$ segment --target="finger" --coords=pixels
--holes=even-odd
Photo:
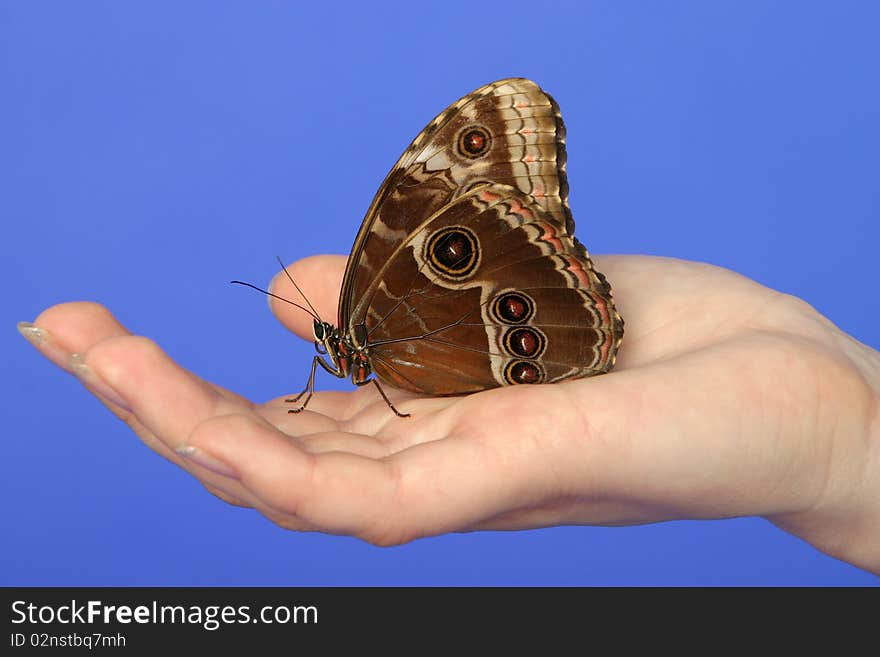
[[[149,429],[129,407],[133,407],[117,393],[112,384],[106,384],[100,372],[104,370],[108,358],[113,359],[112,352],[120,349],[119,341],[123,340],[123,350],[133,342],[143,342],[144,338],[136,338],[103,307],[98,304],[86,302],[59,304],[43,312],[32,325],[23,332],[45,356],[57,365],[76,375],[111,411],[128,424],[145,444],[166,459],[187,470],[201,481],[207,490],[229,504],[245,507],[256,507],[265,515],[278,519],[283,518],[283,514],[262,505],[236,481],[210,470],[200,467],[177,453],[174,448],[184,430],[169,430],[166,423],[160,423],[158,430],[162,432],[162,440],[155,435],[156,423]],[[195,384],[203,389],[200,396],[215,400],[215,395],[234,403],[245,403],[242,397],[186,374],[188,388]],[[133,392],[125,391],[124,395],[134,397],[142,409],[149,406],[148,392],[153,378],[157,381],[156,387],[162,389],[164,384],[157,384],[163,375],[154,373],[139,377],[141,385]],[[284,518],[283,526],[307,529],[308,525],[293,518]],[[126,351],[119,360],[124,365],[129,356]],[[180,370],[166,362],[164,369]],[[75,353],[81,357],[72,362],[71,355]],[[161,402],[166,412],[174,409]],[[123,378],[130,379],[134,376],[130,373]],[[143,352],[145,344],[138,347]]]
[[[244,508],[251,508],[265,514],[265,506],[236,479],[230,475],[229,471],[188,445],[183,445],[174,451],[172,460],[185,470],[201,483],[206,490],[228,504]]]
[[[64,304],[48,310],[37,320],[52,339],[53,348],[60,353],[75,349],[78,355],[73,368],[78,377],[101,397],[112,400],[114,409],[138,434],[148,446],[178,465],[184,463],[174,450],[200,421],[216,413],[249,408],[249,404],[241,398],[205,382],[174,363],[149,339],[130,335],[104,308],[96,304]]]
[[[315,433],[297,438],[297,445],[307,452],[313,454],[319,454],[333,452],[343,452],[376,460],[386,457],[392,452],[391,446],[386,442],[374,436],[336,431],[330,431],[322,433]]]
[[[233,408],[250,406],[243,398],[206,382],[175,364],[156,344],[146,338],[131,335],[103,306],[91,303],[70,303],[53,307],[44,312],[35,323],[51,335],[53,348],[58,351],[49,357],[57,361],[61,352],[78,354],[75,364],[79,370],[86,370],[88,382],[104,391],[133,412],[141,423],[171,449],[184,440],[194,424],[217,411],[224,403]]]
[[[205,445],[209,445],[218,438],[250,442],[253,448],[272,449],[272,440],[278,445],[290,443],[281,434],[265,423],[256,421],[254,416],[230,414],[212,418],[202,423],[193,431],[187,444],[180,447],[177,451],[187,463],[187,469],[196,472],[208,491],[222,500],[235,505],[253,508],[276,524],[287,529],[299,531],[314,531],[318,529],[311,523],[284,509],[278,509],[256,496],[239,482],[240,469],[236,463],[230,464],[216,457]]]
[[[256,509],[268,519],[275,524],[283,528],[292,531],[309,532],[320,531],[309,523],[299,518],[276,510],[266,506],[261,506]]]
[[[243,489],[233,480],[227,478],[219,484],[202,482],[207,491],[225,503],[245,509],[253,509],[274,523],[286,529],[297,531],[314,531],[314,527],[305,521],[272,508],[255,499],[250,495],[240,495]],[[196,470],[201,466],[196,465]]]
[[[190,449],[184,449],[179,452],[186,455],[183,459],[186,463],[187,469],[191,471],[201,471],[202,475],[197,475],[202,482],[206,490],[222,501],[234,506],[253,509],[260,513],[274,523],[286,529],[298,531],[314,531],[315,529],[311,524],[297,517],[276,509],[264,503],[241,486],[238,481],[230,477],[222,476],[218,477],[214,470],[226,468],[200,449],[186,446]],[[212,428],[205,426],[201,432],[210,432]]]
[[[104,307],[94,302],[69,302],[53,306],[42,312],[31,325],[40,333],[25,335],[44,356],[58,366],[75,375],[80,374],[70,359],[73,354],[82,355],[95,345],[110,338],[133,335]],[[247,402],[242,396],[210,383],[218,393],[232,400]],[[76,359],[81,363],[83,359]]]
[[[360,534],[374,516],[363,502],[366,497],[372,500],[388,495],[390,480],[384,473],[386,467],[383,462],[341,453],[322,454],[318,457],[309,454],[278,435],[268,431],[258,422],[244,415],[223,417],[202,425],[191,437],[192,444],[197,450],[227,467],[265,505],[287,516],[299,518],[326,532],[344,534]],[[325,463],[316,467],[319,458]]]
[[[148,429],[130,409],[128,403],[124,400],[94,372],[88,363],[88,356],[95,346],[107,341],[130,337],[130,332],[105,308],[98,304],[87,302],[76,302],[57,305],[43,312],[32,325],[23,332],[48,359],[73,374],[119,418],[131,428],[144,444],[164,458],[189,471],[193,472],[192,464],[179,456],[172,447],[159,440],[152,430]],[[204,485],[215,492],[220,487],[225,488],[223,499],[232,503],[249,506],[246,493],[237,482],[223,482],[218,474],[203,472],[201,478]],[[216,392],[233,401],[240,400],[240,396],[207,384]]]
[[[283,432],[293,436],[338,428],[338,420],[350,416],[360,405],[356,397],[358,390],[348,392],[336,391],[320,391],[313,394],[304,409],[301,408],[306,396],[296,399],[298,393],[292,393],[269,401],[259,407],[259,413]]]
[[[75,353],[80,353],[96,342],[106,338],[130,334],[103,306],[89,302],[75,302],[56,305],[42,312],[32,324],[26,323],[19,325],[19,329],[45,357],[59,367],[73,373],[70,357]]]
[[[209,483],[203,483],[205,489],[213,495],[228,504],[242,508],[252,508],[252,505],[247,503],[239,497],[221,488]]]
[[[53,306],[42,313],[33,324],[25,323],[18,328],[47,359],[73,375],[115,415],[126,423],[146,445],[170,461],[178,461],[137,419],[126,406],[124,402],[89,369],[82,355],[90,346],[106,339],[128,335],[128,330],[123,326],[102,306],[88,302],[75,302]]]
[[[278,296],[308,308],[313,307],[321,319],[332,324],[336,324],[337,306],[347,257],[332,255],[310,256],[286,267],[289,276],[282,271],[274,277],[269,286],[269,291]],[[303,310],[271,296],[269,302],[272,311],[282,324],[301,337],[310,341],[314,339],[313,318]],[[297,291],[296,286],[300,288],[306,299]]]
[[[243,489],[236,484],[234,493],[229,491],[227,486],[232,480],[226,479],[222,485],[215,485],[203,482],[205,489],[220,500],[230,505],[245,509],[253,509],[274,523],[283,528],[294,531],[314,531],[314,527],[300,519],[269,507],[256,500],[250,495],[239,496]]]
[[[477,400],[461,411],[475,420],[463,435],[421,443],[383,459],[358,454],[347,436],[322,436],[323,441],[346,445],[346,450],[312,453],[273,435],[247,417],[224,418],[222,428],[215,425],[210,435],[200,432],[192,437],[194,444],[234,470],[238,479],[264,504],[301,519],[326,532],[355,535],[373,543],[384,545],[403,543],[414,538],[472,526],[480,519],[534,503],[538,499],[556,492],[545,490],[556,484],[544,469],[534,450],[505,446],[518,444],[514,426],[521,431],[523,423],[511,421],[510,434],[491,437],[499,423],[487,424],[480,419]],[[442,435],[442,424],[451,422],[440,413],[435,428]],[[548,412],[539,416],[547,421]],[[546,427],[536,430],[546,434]]]
[[[139,336],[123,336],[104,340],[88,349],[84,355],[85,362],[98,378],[113,390],[152,433],[168,447],[173,449],[182,444],[198,424],[217,415],[238,412],[252,412],[250,403],[222,395],[216,388],[178,365],[153,341]]]
[[[25,331],[26,335],[49,360],[73,374],[120,418],[127,422],[150,447],[156,448],[154,435],[130,411],[130,407],[103,378],[89,366],[88,357],[102,343],[131,337],[131,333],[103,306],[89,302],[73,302],[56,305],[43,312],[34,322],[32,331]],[[242,397],[216,386],[202,382],[217,394],[237,403],[247,403]],[[170,452],[165,451],[162,455],[175,461]]]
[[[305,409],[297,411],[302,401],[292,402],[294,395],[277,398],[259,407],[258,412],[271,423],[287,435],[299,437],[316,433],[341,430],[372,435],[380,433],[387,434],[387,427],[411,429],[411,425],[400,426],[399,419],[372,386],[364,386],[347,392],[335,391],[322,391],[314,394]],[[404,412],[412,412],[421,415],[448,406],[450,402],[449,398],[434,400],[419,398],[409,393],[390,390],[389,395],[396,407]]]
[[[390,410],[385,402],[374,393],[374,398],[369,404],[357,405],[355,414],[332,418],[308,411],[298,414],[287,414],[286,418],[273,417],[272,413],[261,412],[274,425],[290,436],[294,443],[308,452],[315,454],[336,451],[341,451],[376,459],[385,457],[414,445],[439,439],[444,433],[444,427],[450,423],[441,421],[445,411],[456,403],[455,398],[438,398],[414,399],[406,404],[406,410],[412,414],[408,418],[399,418]],[[357,396],[361,391],[332,394]]]

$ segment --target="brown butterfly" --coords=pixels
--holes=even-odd
[[[485,85],[447,107],[416,137],[384,180],[368,211],[351,250],[340,294],[337,327],[325,322],[313,311],[316,355],[304,390],[291,403],[308,394],[295,413],[303,410],[313,394],[316,366],[360,386],[373,382],[390,408],[401,417],[376,380],[410,391],[432,395],[458,395],[506,385],[546,383],[604,373],[612,368],[623,336],[623,320],[614,307],[610,286],[573,234],[574,224],[567,200],[565,129],[557,103],[531,80],[513,77]]]

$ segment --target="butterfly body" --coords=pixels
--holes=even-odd
[[[316,356],[307,390],[311,390],[316,365],[359,386],[376,379],[405,390],[434,395],[457,395],[505,385],[544,383],[605,373],[612,368],[623,333],[623,320],[616,311],[606,277],[596,271],[585,248],[573,237],[574,225],[567,199],[565,128],[556,102],[529,79],[513,78],[487,84],[449,106],[417,136],[384,181],[368,211],[352,249],[341,289],[337,327],[315,320],[315,347],[331,361]]]
[[[364,346],[353,343],[350,336],[340,334],[338,328],[326,322],[315,320],[314,325],[315,345],[320,355],[327,355],[330,359],[329,363],[319,356],[315,358],[315,363],[321,365],[324,370],[340,378],[350,377],[355,385],[360,385],[367,382],[371,373],[370,362]]]

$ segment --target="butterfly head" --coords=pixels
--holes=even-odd
[[[355,382],[359,382],[367,377],[370,373],[368,360],[365,353],[355,348],[347,338],[341,337],[338,328],[319,319],[315,319],[313,326],[315,341],[315,348],[318,353],[329,357],[330,364],[320,358],[315,358],[327,371],[341,379],[354,374]],[[357,360],[357,368],[352,369],[353,360]]]
[[[329,323],[316,318],[313,323],[313,329],[316,349],[321,353],[325,353],[334,351],[339,342],[339,333],[337,329]]]
[[[313,329],[316,342],[324,342],[325,336],[332,332],[332,326],[316,318],[313,323]]]

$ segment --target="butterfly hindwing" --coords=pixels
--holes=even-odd
[[[457,394],[514,383],[549,382],[603,372],[611,367],[622,330],[604,279],[595,272],[585,252],[533,199],[508,185],[488,184],[476,187],[439,210],[401,242],[365,291],[363,302],[367,307],[364,323],[374,373],[399,387],[434,394]]]

